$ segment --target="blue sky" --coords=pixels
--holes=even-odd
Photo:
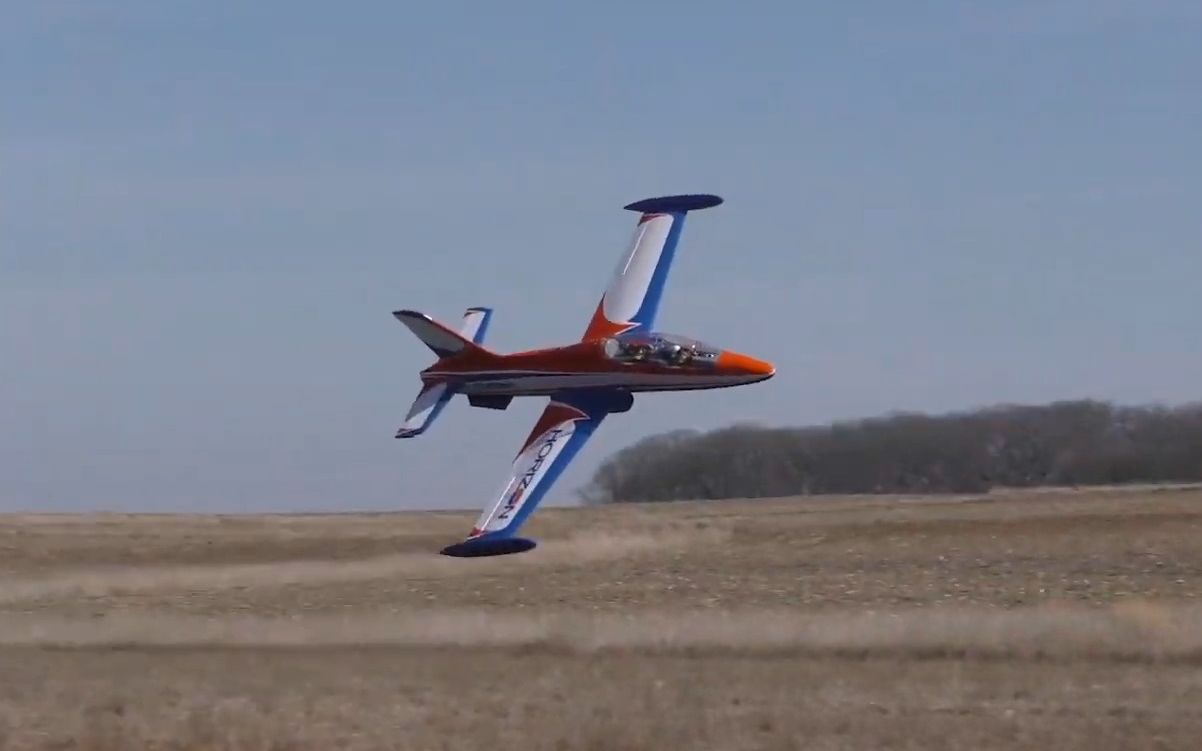
[[[660,327],[774,360],[777,378],[742,389],[639,397],[634,411],[608,420],[547,500],[564,504],[606,455],[649,433],[750,421],[771,425],[814,423],[899,409],[933,411],[1078,397],[1174,403],[1202,398],[1202,7],[1195,2],[1094,0],[894,3],[280,3],[0,2],[0,407],[0,509],[249,510],[478,507],[496,491],[542,400],[522,400],[503,413],[452,404],[426,437],[393,440],[429,354],[389,313],[410,306],[452,322],[470,304],[496,307],[489,344],[504,351],[578,339],[633,226],[625,202],[670,192],[718,192],[728,202],[689,219],[660,314]]]

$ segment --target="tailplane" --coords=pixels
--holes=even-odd
[[[424,385],[409,410],[404,422],[395,435],[396,438],[409,438],[422,434],[433,422],[455,393],[446,382]]]
[[[439,357],[448,357],[465,351],[485,349],[480,345],[487,330],[492,311],[486,308],[469,308],[465,313],[459,331],[454,331],[425,314],[411,310],[401,310],[393,312],[394,317],[409,328],[417,337]]]
[[[473,307],[466,310],[458,331],[454,331],[426,315],[416,311],[406,310],[395,311],[393,315],[410,330],[440,358],[447,357],[467,352],[488,352],[482,345],[492,314],[491,308]],[[456,392],[454,387],[445,382],[425,383],[408,411],[404,422],[396,434],[396,438],[409,438],[422,434],[433,422]]]

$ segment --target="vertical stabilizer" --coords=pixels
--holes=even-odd
[[[408,328],[441,359],[465,353],[488,353],[481,345],[486,334],[492,313],[491,308],[473,307],[466,309],[458,331],[453,330],[420,312],[408,310],[397,311],[392,314]],[[396,438],[410,438],[421,434],[427,430],[456,392],[456,388],[445,382],[425,383],[409,410],[403,424],[396,433]]]
[[[478,345],[483,343],[492,315],[492,309],[484,307],[471,307],[465,311],[459,331],[460,336]]]

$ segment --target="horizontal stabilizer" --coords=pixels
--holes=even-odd
[[[409,310],[393,311],[394,317],[409,328],[416,336],[440,358],[454,355],[466,351],[484,349],[470,339],[450,329],[423,313]],[[479,335],[487,322],[488,316],[484,314],[477,316],[469,311],[473,325],[472,335]]]
[[[455,392],[444,382],[427,385],[420,391],[409,411],[403,424],[396,434],[395,438],[410,438],[421,434],[431,425]]]

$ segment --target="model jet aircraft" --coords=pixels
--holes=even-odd
[[[501,492],[484,510],[466,540],[443,548],[444,555],[467,557],[519,553],[535,547],[536,542],[515,535],[560,474],[608,414],[629,411],[635,392],[714,389],[763,381],[775,375],[774,365],[741,353],[720,349],[693,339],[654,331],[654,322],[687,212],[718,206],[724,199],[706,194],[657,197],[634,202],[623,208],[641,213],[633,236],[579,343],[501,355],[482,346],[492,313],[490,308],[468,308],[457,332],[418,312],[405,309],[392,313],[438,356],[438,361],[421,372],[421,389],[396,437],[409,438],[425,432],[454,394],[465,394],[471,406],[504,410],[516,396],[547,396],[549,402],[513,461],[512,472]]]

